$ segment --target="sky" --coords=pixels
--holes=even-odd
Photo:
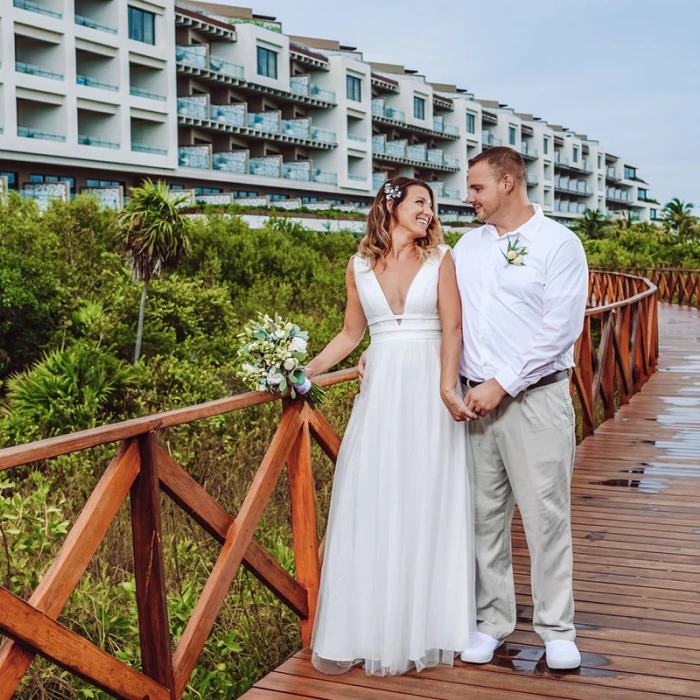
[[[606,150],[638,166],[638,175],[650,184],[650,195],[663,204],[675,197],[696,204],[695,214],[700,214],[700,44],[700,0],[428,0],[354,0],[350,2],[302,0],[227,1],[222,3],[250,6],[256,14],[274,15],[288,34],[334,39],[361,50],[365,60],[401,64],[422,74],[431,82],[450,83],[469,90],[478,98],[498,100],[520,112],[530,113],[599,141]]]

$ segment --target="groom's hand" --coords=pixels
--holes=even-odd
[[[498,406],[507,393],[495,379],[491,379],[469,390],[465,397],[464,402],[470,410],[482,417]]]

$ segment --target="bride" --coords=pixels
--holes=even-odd
[[[473,418],[458,394],[458,371],[461,343],[461,306],[450,249],[443,242],[431,188],[420,180],[397,177],[386,183],[375,199],[368,218],[367,231],[346,271],[347,304],[343,329],[307,367],[308,378],[326,371],[350,354],[361,341],[369,324],[371,339],[361,392],[357,396],[338,457],[333,487],[316,620],[312,639],[313,665],[322,672],[336,674],[362,663],[367,674],[386,675],[452,662],[456,653],[468,648],[475,625],[473,578],[472,512],[466,469],[466,431],[459,421]]]

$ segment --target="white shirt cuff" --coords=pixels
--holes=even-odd
[[[525,387],[525,383],[521,377],[513,370],[509,366],[500,370],[495,374],[494,378],[507,393],[513,397],[514,397]]]

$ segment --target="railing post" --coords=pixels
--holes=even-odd
[[[582,390],[584,393],[592,414],[592,420],[588,421],[586,410],[582,411],[582,436],[586,437],[594,434],[595,406],[594,398],[592,394],[594,373],[593,370],[593,354],[591,332],[591,325],[590,316],[586,316],[584,321],[583,332],[581,337],[580,354],[580,373],[582,385]]]
[[[143,673],[171,690],[171,697],[175,698],[171,643],[167,610],[167,599],[163,558],[159,479],[158,475],[156,433],[152,431],[138,437],[141,464],[140,472],[131,489],[131,511],[136,592]]]
[[[311,411],[309,404],[305,402],[302,412],[303,424],[291,451],[287,462],[291,504],[291,509],[296,575],[297,581],[308,593],[308,618],[301,620],[302,643],[306,648],[311,641],[320,583],[320,571],[315,496],[315,485],[312,471],[311,450],[311,439],[309,421]]]
[[[615,417],[615,369],[614,346],[612,338],[614,320],[612,311],[605,313],[604,320],[604,327],[610,324],[608,341],[602,359],[603,364],[602,373],[602,391],[605,398],[604,405],[604,420],[608,420]]]
[[[629,389],[632,390],[630,347],[630,340],[631,322],[629,305],[625,305],[619,309],[618,335],[619,343],[619,348],[621,363],[627,376],[630,380],[630,384]],[[621,405],[629,404],[630,395],[625,389],[625,381],[620,381],[620,395]]]

